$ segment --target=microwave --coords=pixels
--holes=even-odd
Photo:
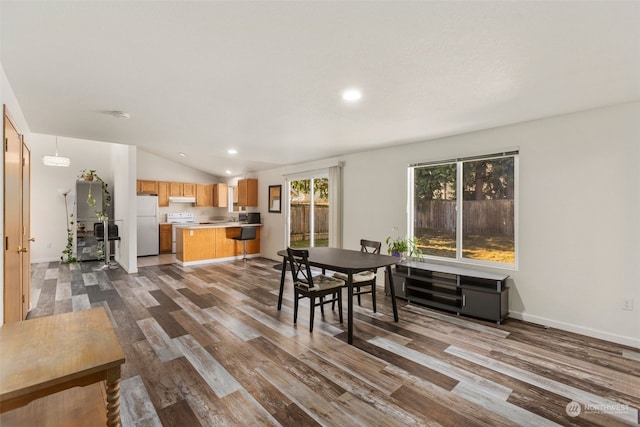
[[[247,216],[247,223],[252,224],[260,224],[260,213],[258,212],[254,212],[256,213],[248,213]]]

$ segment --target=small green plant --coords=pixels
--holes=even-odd
[[[422,250],[418,246],[418,241],[416,237],[411,238],[407,237],[400,238],[398,227],[393,227],[391,231],[395,231],[395,236],[388,236],[385,241],[388,254],[395,256],[412,258],[413,257],[421,258],[422,254]]]
[[[68,263],[76,263],[80,261],[75,257],[73,251],[74,236],[73,227],[75,223],[73,213],[70,214],[68,213],[67,196],[71,190],[67,190],[62,193],[64,197],[65,203],[65,208],[67,228],[67,243],[65,248],[62,252],[61,261]]]

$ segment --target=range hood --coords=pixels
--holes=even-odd
[[[185,196],[181,197],[171,196],[173,197],[169,197],[169,202],[180,203],[194,203],[197,201],[196,200],[194,196]]]

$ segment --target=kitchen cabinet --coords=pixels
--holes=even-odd
[[[157,183],[158,185],[158,206],[161,207],[168,207],[169,205],[169,201],[170,183],[168,182],[162,182],[162,181]]]
[[[168,253],[168,254],[172,253],[172,224],[159,224],[159,253],[163,254]]]
[[[238,206],[249,207],[258,207],[258,179],[242,179],[238,181],[237,189],[238,191]]]
[[[137,194],[158,194],[158,181],[142,180],[137,180],[136,183],[137,190]]]
[[[182,196],[187,197],[196,197],[196,184],[192,183],[182,183]]]
[[[181,263],[188,265],[192,263],[213,262],[220,260],[242,257],[243,251],[243,245],[241,241],[232,240],[233,238],[239,236],[241,227],[207,226],[197,225],[177,228],[176,237],[176,259]],[[258,227],[255,240],[247,241],[247,254],[260,254],[260,227]]]
[[[200,207],[210,207],[214,206],[213,202],[213,198],[214,184],[196,184],[196,195],[195,193],[196,201],[195,206]]]
[[[170,182],[169,191],[169,196],[172,197],[179,197],[183,196],[183,183],[179,182]]]
[[[213,185],[213,207],[228,207],[228,185],[225,183],[218,183]]]

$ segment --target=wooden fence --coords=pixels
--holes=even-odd
[[[310,204],[306,203],[291,204],[290,211],[290,225],[291,241],[308,240],[310,237]],[[329,220],[328,221],[329,206],[325,204],[314,204],[315,211],[314,224],[315,239],[324,239],[328,238]]]
[[[465,233],[478,234],[492,234],[514,236],[514,200],[471,200],[463,202],[463,229]],[[415,213],[415,228],[427,228],[454,231],[456,227],[456,201],[432,201],[424,203],[420,211]]]
[[[464,213],[463,218],[463,225],[465,233],[478,234],[491,234],[513,236],[514,232],[514,200],[471,200],[463,202]],[[441,230],[454,231],[456,227],[456,201],[438,201],[424,202],[421,212],[415,212],[415,228],[428,228]],[[310,205],[306,203],[291,204],[291,241],[308,240],[310,231]],[[329,226],[328,215],[330,206],[315,204],[315,238],[327,238]]]

